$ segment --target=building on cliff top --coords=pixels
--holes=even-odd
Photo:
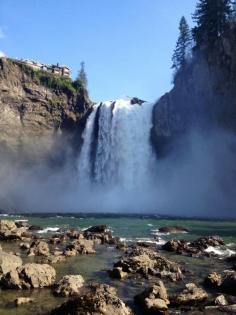
[[[69,68],[67,66],[63,65],[59,65],[59,63],[55,64],[57,65],[53,64],[49,65],[41,63],[42,62],[35,61],[28,59],[12,59],[18,63],[23,64],[24,64],[31,67],[36,70],[40,70],[54,74],[61,76],[70,78],[71,76],[71,72]]]

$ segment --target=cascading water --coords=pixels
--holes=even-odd
[[[152,124],[152,110],[153,104],[148,103],[138,104],[131,104],[131,100],[119,100],[115,101],[109,101],[95,105],[93,110],[88,119],[83,135],[83,144],[78,164],[78,170],[80,185],[84,186],[101,185],[105,187],[119,187],[129,191],[134,191],[142,189],[150,183],[151,174],[153,166],[154,158],[150,141],[150,131]]]

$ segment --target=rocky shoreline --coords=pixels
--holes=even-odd
[[[236,314],[236,279],[235,256],[225,259],[222,263],[223,268],[211,271],[207,276],[195,282],[194,271],[184,264],[181,258],[192,259],[192,265],[197,258],[203,261],[213,259],[217,265],[219,257],[207,249],[226,245],[219,236],[206,236],[191,242],[173,239],[167,242],[160,248],[153,244],[143,242],[135,243],[128,243],[113,235],[106,225],[93,226],[83,231],[75,229],[59,229],[54,235],[42,236],[36,232],[40,227],[27,225],[27,221],[21,220],[16,221],[0,220],[0,238],[2,246],[0,253],[0,285],[2,295],[11,290],[16,290],[21,293],[12,303],[10,308],[21,307],[28,304],[38,304],[37,297],[25,296],[25,292],[37,290],[49,290],[49,294],[62,298],[62,303],[43,314],[60,315],[75,315],[80,314],[98,315],[165,314]],[[110,279],[110,283],[99,283],[86,281],[80,274],[57,274],[57,266],[65,264],[74,257],[86,255],[99,255],[99,250],[102,246],[112,249],[117,252],[117,259],[106,273]],[[133,295],[133,305],[129,305],[120,297],[116,287],[120,284],[129,286],[130,281],[136,281],[142,284],[138,293]],[[176,226],[174,227],[164,227],[161,231],[168,233],[187,232],[186,230]],[[5,251],[5,245],[12,245],[13,251]]]

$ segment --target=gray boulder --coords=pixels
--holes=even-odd
[[[19,257],[15,255],[11,254],[1,251],[0,254],[0,276],[9,272],[10,271],[14,270],[22,265],[22,259]]]
[[[173,298],[172,299],[172,304],[179,305],[196,305],[197,303],[205,301],[208,297],[208,295],[206,291],[201,288],[197,287],[194,283],[189,283],[185,286],[186,288],[179,294],[178,294]]]
[[[14,270],[9,272],[2,277],[2,284],[4,288],[11,289],[26,289],[39,288],[48,287],[54,284],[56,276],[56,270],[51,266],[46,264],[42,264],[28,263]]]
[[[92,284],[89,289],[89,292],[83,295],[77,297],[71,300],[67,301],[52,311],[50,315],[132,315],[133,313],[130,309],[117,295],[116,289],[107,285],[99,284]]]
[[[66,297],[76,295],[78,295],[82,286],[84,285],[84,280],[82,276],[80,275],[66,275],[56,284],[53,293],[56,295]]]
[[[140,294],[136,296],[135,297],[135,302],[141,306],[145,313],[152,314],[157,314],[162,313],[162,312],[167,310],[170,303],[168,296],[167,291],[162,281],[158,281],[157,283]]]

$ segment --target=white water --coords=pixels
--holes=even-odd
[[[110,101],[95,105],[93,110],[88,119],[83,135],[83,144],[79,158],[78,165],[78,175],[80,184],[83,188],[100,187],[104,187],[111,190],[117,188],[121,191],[128,192],[132,192],[143,191],[149,187],[152,176],[155,159],[150,141],[150,132],[152,125],[152,112],[153,104],[145,103],[141,105],[135,104],[131,104],[129,100],[118,100],[114,102]],[[97,136],[93,133],[97,128]]]

